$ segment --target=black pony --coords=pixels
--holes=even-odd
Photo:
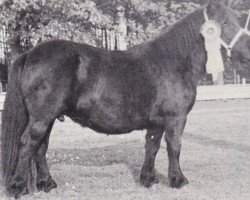
[[[47,192],[56,187],[56,184],[50,175],[45,156],[48,146],[50,133],[55,119],[63,115],[69,116],[74,121],[102,133],[111,134],[127,133],[139,129],[147,129],[146,140],[146,154],[140,177],[140,183],[148,188],[157,181],[154,168],[155,158],[160,146],[160,142],[164,131],[169,159],[169,170],[168,174],[171,187],[179,188],[188,183],[180,168],[179,161],[181,146],[181,138],[188,114],[195,102],[197,81],[202,77],[205,72],[206,54],[203,37],[200,33],[200,28],[205,21],[204,16],[204,8],[200,8],[191,14],[151,41],[131,48],[127,51],[112,51],[96,48],[89,45],[60,40],[45,42],[20,56],[13,65],[2,118],[2,162],[4,182],[8,192],[17,198],[24,194],[28,193],[27,178],[30,172],[31,160],[34,160],[37,171],[37,178],[36,183],[37,189]],[[224,4],[211,0],[206,8],[207,15],[222,26],[222,39],[228,44],[240,29],[236,15]],[[249,49],[245,46],[249,40],[248,35],[243,35],[233,49],[249,57]]]

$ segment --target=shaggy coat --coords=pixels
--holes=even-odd
[[[57,185],[50,175],[45,156],[47,150],[50,133],[55,119],[64,114],[83,126],[89,127],[96,131],[108,134],[117,134],[126,133],[140,129],[147,129],[146,140],[146,154],[140,177],[141,184],[147,187],[158,181],[154,167],[155,157],[160,147],[160,143],[164,130],[169,159],[169,178],[171,187],[179,188],[188,183],[186,177],[182,174],[179,163],[179,158],[181,147],[181,136],[183,132],[188,114],[195,102],[197,82],[205,72],[206,54],[203,37],[200,33],[200,28],[205,21],[203,14],[204,9],[198,9],[153,40],[133,47],[126,51],[113,51],[96,48],[88,45],[61,40],[56,40],[42,43],[20,56],[14,64],[11,75],[2,117],[2,128],[1,141],[2,163],[4,182],[8,192],[17,198],[28,193],[27,183],[31,167],[30,162],[34,160],[37,172],[36,185],[37,189],[47,192]],[[222,38],[233,38],[239,27],[232,11],[224,5],[211,0],[207,8],[208,16],[221,24],[223,31]],[[239,51],[246,51],[244,37],[235,48]]]

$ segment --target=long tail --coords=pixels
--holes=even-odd
[[[20,79],[22,70],[26,61],[26,54],[21,55],[15,62],[13,66],[8,87],[4,105],[4,109],[2,113],[2,120],[1,141],[1,145],[2,167],[2,171],[3,179],[5,186],[9,183],[10,179],[14,174],[18,160],[19,149],[20,143],[20,138],[28,122],[28,113],[25,105],[23,100],[23,96],[20,85],[21,81]]]

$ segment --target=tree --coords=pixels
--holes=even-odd
[[[106,27],[112,27],[113,22],[110,16],[103,14],[103,12],[97,8],[95,3],[90,0],[81,1],[81,0],[68,1],[64,0],[59,1],[55,0],[4,0],[0,7],[0,24],[7,26],[10,34],[9,44],[11,47],[13,57],[15,58],[15,54],[18,54],[36,44],[40,41],[49,40],[47,39],[56,38],[65,39],[94,44],[93,31],[95,30],[90,27],[101,27],[104,23]]]
[[[130,41],[130,44],[137,44],[141,42],[149,39],[160,33],[161,30],[171,25],[197,8],[199,5],[192,2],[183,2],[177,3],[174,1],[166,1],[136,0],[132,0],[131,3],[131,8],[127,15],[128,26],[131,34],[128,37],[128,41]]]

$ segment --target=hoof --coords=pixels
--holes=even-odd
[[[26,181],[19,179],[20,180],[15,180],[11,182],[7,188],[8,193],[16,199],[17,199],[24,195],[28,194],[28,189]]]
[[[158,177],[154,174],[152,176],[152,174],[147,176],[142,174],[140,176],[140,181],[141,185],[142,185],[147,188],[149,188],[155,183],[159,183]]]
[[[170,186],[173,188],[181,188],[185,185],[189,183],[187,179],[187,178],[182,175],[178,175],[180,176],[176,176],[170,177]]]
[[[51,177],[46,180],[41,180],[38,182],[37,182],[36,186],[38,191],[43,191],[47,193],[47,192],[52,191],[50,190],[57,187],[57,186],[56,182],[51,178],[53,177]]]

